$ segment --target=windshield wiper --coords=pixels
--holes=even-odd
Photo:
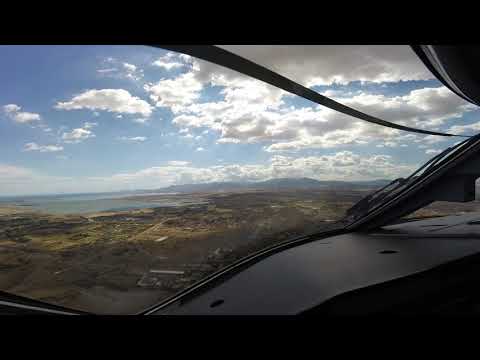
[[[477,139],[479,135],[465,140],[451,147],[447,148],[439,154],[430,159],[424,164],[405,179],[403,178],[398,178],[392,181],[388,184],[380,189],[362,199],[357,203],[347,210],[345,220],[353,221],[362,216],[383,203],[387,199],[398,193],[402,189],[406,188],[407,186],[429,174],[441,160],[466,144]],[[419,175],[418,174],[423,171],[424,172]]]
[[[480,176],[480,170],[477,165],[480,161],[480,133],[467,140],[447,149],[430,160],[407,178],[402,185],[397,185],[382,196],[378,196],[378,200],[371,199],[363,202],[361,206],[354,206],[349,213],[343,220],[347,224],[346,229],[360,231],[368,231],[391,223],[435,201],[462,202],[467,202],[475,200],[475,182]]]
[[[379,125],[404,131],[440,136],[451,137],[468,137],[468,135],[460,135],[427,130],[418,128],[414,128],[387,121],[365,113],[338,102],[296,82],[289,79],[282,75],[256,63],[224,49],[213,45],[150,45],[152,46],[185,54],[233,70],[250,77],[259,80],[283,90],[333,110],[350,116],[365,121]]]
[[[359,213],[363,213],[371,207],[373,203],[382,200],[388,193],[387,189],[395,185],[390,191],[396,190],[399,186],[404,185],[405,179],[401,178],[397,178],[392,181],[380,189],[371,194],[370,194],[363,198],[349,209],[346,212],[347,217]]]

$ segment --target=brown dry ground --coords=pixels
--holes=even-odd
[[[203,198],[209,204],[80,215],[53,215],[33,212],[27,208],[9,206],[0,208],[0,289],[9,292],[81,310],[106,314],[124,314],[137,312],[174,294],[212,272],[252,252],[299,235],[324,229],[343,216],[347,208],[364,196],[365,192],[339,191],[285,191],[276,193],[262,192],[212,194],[193,194],[190,198]],[[444,215],[453,211],[475,211],[479,205],[475,202],[460,209],[449,204],[436,204],[419,212],[415,216]],[[164,270],[180,272],[176,274],[160,274]]]

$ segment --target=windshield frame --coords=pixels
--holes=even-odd
[[[352,231],[361,230],[366,223],[373,218],[382,216],[387,211],[406,198],[414,195],[434,181],[438,179],[456,165],[465,161],[468,157],[473,155],[480,150],[480,133],[468,139],[465,144],[456,149],[445,157],[429,171],[423,173],[404,188],[392,198],[384,197],[379,204],[359,218],[348,224],[345,228]]]
[[[260,260],[275,253],[304,243],[347,232],[355,231],[355,226],[352,231],[351,224],[347,224],[341,228],[322,231],[311,234],[304,235],[283,241],[252,253],[215,272],[168,298],[163,299],[159,304],[153,305],[144,310],[142,310],[137,314],[150,314],[166,306],[180,298],[185,296],[193,292],[204,285],[208,284],[225,274],[240,271],[244,266],[248,266],[252,263]],[[425,171],[419,177],[402,189],[400,185],[400,191],[393,200],[387,196],[383,197],[378,205],[367,211],[360,219],[361,220],[377,210],[386,206],[397,197],[401,197],[406,191],[420,182],[420,186],[425,175]],[[443,167],[448,160],[454,155],[450,152],[443,156],[437,155],[441,162],[435,166],[434,171],[438,170]],[[395,187],[386,193],[394,192],[399,189]],[[80,313],[80,310],[68,309],[68,311]],[[51,304],[45,303],[45,309],[48,310]],[[428,171],[426,178],[428,181],[430,171]],[[466,150],[462,145],[459,150]],[[432,170],[430,166],[424,170]],[[419,171],[423,166],[420,169],[415,171],[411,176]],[[26,301],[31,300],[25,297]],[[457,151],[452,152],[457,154]],[[432,161],[435,157],[429,160]]]

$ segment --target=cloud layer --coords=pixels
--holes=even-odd
[[[302,157],[297,158],[279,155],[273,155],[268,164],[235,164],[200,167],[191,166],[189,162],[183,161],[169,161],[166,165],[147,168],[136,172],[115,174],[110,177],[94,177],[89,180],[114,184],[118,187],[133,185],[139,187],[159,187],[174,184],[233,181],[258,181],[282,177],[308,177],[323,180],[355,180],[388,179],[407,175],[414,170],[415,166],[394,162],[390,156],[381,154],[370,156],[362,156],[349,151],[343,151],[330,155]]]
[[[220,47],[244,57],[301,83],[307,86],[320,85],[329,85],[333,83],[345,84],[352,81],[389,82],[432,79],[433,77],[408,46],[388,46],[350,45],[346,46],[332,45],[280,46],[276,45],[270,46],[260,45],[256,46],[226,45],[220,45]],[[203,66],[209,69],[213,69],[213,65],[209,67]]]
[[[188,71],[171,78],[162,80],[155,84],[146,84],[145,89],[157,106],[170,108],[174,115],[173,122],[182,130],[186,128],[202,128],[216,132],[220,143],[264,143],[266,151],[272,152],[319,148],[330,148],[344,145],[363,144],[379,141],[383,147],[407,147],[407,143],[398,142],[399,137],[407,142],[415,139],[406,137],[406,133],[366,123],[320,106],[288,107],[285,102],[292,96],[283,91],[216,65],[186,56],[170,53],[161,60],[166,63],[189,65]],[[272,46],[221,46],[308,85],[340,83],[345,84],[351,81],[389,82],[432,79],[431,75],[407,46]],[[340,91],[330,91],[328,95],[345,104],[364,112],[399,124],[427,129],[436,130],[448,120],[462,117],[465,113],[475,108],[443,86],[412,90],[403,96],[389,96],[364,92],[348,93]],[[203,90],[210,86],[220,87],[221,100],[213,102],[199,102]]]

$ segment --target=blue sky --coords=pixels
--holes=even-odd
[[[307,176],[322,179],[357,180],[405,176],[423,162],[457,140],[419,136],[362,123],[223,68],[181,55],[143,46],[0,46],[0,65],[3,69],[0,90],[0,195],[107,191],[160,187],[178,183],[237,180],[254,181],[277,177]],[[443,87],[422,65],[408,47],[312,46],[307,48],[251,47],[232,46],[226,48],[260,63],[351,106],[388,120],[412,126],[471,135],[480,129],[477,109]]]

